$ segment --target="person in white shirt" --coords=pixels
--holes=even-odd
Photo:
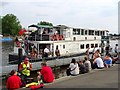
[[[103,69],[104,67],[104,63],[99,54],[98,53],[97,57],[93,62],[93,69],[97,68],[98,69]]]
[[[48,57],[50,53],[49,46],[46,46],[45,50],[44,48],[44,57]]]
[[[78,64],[74,58],[73,58],[71,62],[69,67],[71,71],[70,70],[71,75],[73,75],[74,76],[79,74],[79,68]]]

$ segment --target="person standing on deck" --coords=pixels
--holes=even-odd
[[[118,45],[117,43],[114,50],[117,55],[118,53]]]
[[[22,84],[21,80],[19,76],[17,76],[17,71],[16,70],[12,70],[10,73],[11,76],[7,79],[7,81],[6,86],[8,90],[15,90],[20,88]]]
[[[50,54],[49,46],[46,46],[45,50],[44,48],[44,57],[48,57]]]
[[[55,54],[58,58],[60,56],[60,52],[58,48],[58,44],[56,47]]]
[[[110,46],[109,44],[108,47],[107,45],[105,49],[106,51],[106,55],[108,55],[109,54]]]
[[[24,84],[26,84],[26,78],[30,76],[30,72],[32,69],[32,64],[30,63],[28,58],[26,57],[22,63],[21,63],[19,67],[19,71],[20,71],[22,75],[21,76],[23,83]]]
[[[90,50],[89,46],[85,53],[87,56],[89,61],[89,48]]]

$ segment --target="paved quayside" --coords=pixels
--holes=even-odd
[[[77,76],[71,76],[65,79],[65,78],[62,79],[50,84],[45,86],[45,88],[118,88],[118,67],[120,70],[120,66],[119,68],[118,65],[114,65],[116,66],[112,66],[111,68],[106,68],[102,70],[100,70],[96,69],[90,72],[91,73],[81,74]]]

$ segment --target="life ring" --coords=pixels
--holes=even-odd
[[[52,42],[53,40],[54,42],[54,35],[52,35],[50,37]]]
[[[64,39],[63,35],[60,35],[60,40],[64,40]]]

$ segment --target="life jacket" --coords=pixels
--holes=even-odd
[[[22,70],[22,74],[29,76],[30,76],[30,70],[26,69],[29,68],[30,68],[30,63],[28,61],[27,65],[25,64],[23,63],[25,62],[20,63],[22,64],[22,68],[25,68]]]
[[[45,85],[43,83],[39,84],[35,82],[33,82],[29,84],[25,84],[27,85],[24,87],[28,88],[28,87],[32,89],[30,90],[35,90],[43,87]]]

